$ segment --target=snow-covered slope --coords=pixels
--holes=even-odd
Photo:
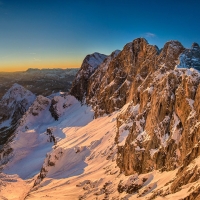
[[[24,131],[25,124],[18,128],[18,134],[12,145],[15,150],[13,160],[8,163],[1,174],[1,180],[0,189],[1,191],[0,198],[15,199],[64,199],[86,199],[91,200],[96,198],[99,199],[150,199],[165,199],[169,200],[173,198],[178,199],[184,198],[188,193],[188,187],[183,187],[181,191],[174,194],[166,194],[172,184],[172,180],[176,177],[177,170],[166,172],[153,171],[145,174],[140,174],[136,173],[126,177],[120,170],[116,164],[117,154],[117,146],[115,137],[116,133],[116,118],[125,111],[129,105],[125,105],[122,109],[108,116],[104,116],[93,120],[93,113],[90,107],[83,106],[72,97],[68,96],[67,99],[72,104],[66,110],[65,114],[57,121],[52,122],[47,111],[43,110],[42,118],[46,118],[46,122],[44,121],[37,125],[33,125],[29,130]],[[49,143],[49,139],[45,129],[51,129],[57,140],[56,144]],[[165,197],[155,198],[162,191],[166,191]],[[20,192],[17,190],[10,188],[20,188]],[[193,190],[198,187],[197,182]],[[199,164],[199,158],[195,161]],[[123,142],[125,138],[120,141]]]
[[[28,109],[33,102],[35,100],[36,96],[28,90],[18,84],[14,84],[6,93],[2,98],[0,102],[0,144],[4,144],[6,142],[7,138],[11,133],[12,135],[12,129],[14,130],[17,125],[18,120],[19,120]]]
[[[42,96],[38,96],[36,100],[28,110],[20,121],[20,125],[15,132],[16,136],[15,137],[10,145],[10,148],[13,149],[12,153],[7,156],[9,157],[4,157],[1,161],[3,164],[5,159],[10,161],[3,166],[4,172],[9,174],[13,174],[17,173],[20,177],[26,179],[31,177],[39,172],[47,152],[49,152],[54,144],[56,144],[60,139],[65,137],[65,136],[62,130],[63,124],[67,123],[71,127],[75,122],[75,126],[84,125],[94,117],[92,111],[91,114],[85,118],[85,113],[89,112],[90,108],[86,106],[81,107],[79,102],[75,98],[71,96],[63,97],[61,103],[68,104],[68,107],[62,108],[65,112],[59,121],[55,121],[51,114],[49,110],[51,102],[48,98]],[[78,123],[77,119],[73,119],[73,115],[78,114],[77,111],[80,114]]]
[[[38,199],[42,197],[44,199],[55,199],[57,196],[60,199],[109,199],[122,199],[120,198],[129,199],[127,198],[134,199],[140,196],[139,200],[152,195],[147,194],[154,189],[162,188],[169,180],[169,178],[174,178],[176,171],[168,173],[167,172],[162,174],[156,171],[152,173],[141,175],[136,174],[132,176],[127,177],[120,173],[120,171],[116,164],[116,160],[117,146],[115,142],[116,122],[116,118],[119,113],[116,112],[109,116],[101,117],[92,121],[85,126],[77,128],[75,127],[67,127],[63,130],[67,137],[57,143],[58,147],[49,154],[48,154],[43,166],[42,175],[40,174],[37,179],[35,189],[30,192],[27,199]],[[128,194],[123,192],[123,185],[131,190],[131,188],[137,190],[137,186],[142,188],[139,194]],[[45,177],[41,183],[41,177]]]
[[[75,98],[71,96],[63,97],[65,101],[62,98],[62,103],[64,102],[67,107],[63,108],[64,112],[62,116],[60,116],[59,120],[55,121],[51,114],[49,110],[51,102],[50,100],[39,95],[33,104],[25,114],[22,119],[19,126],[16,131],[16,135],[11,144],[10,143],[10,148],[12,148],[12,151],[6,158],[1,155],[0,156],[2,164],[5,159],[7,160],[6,164],[2,165],[3,169],[2,172],[3,172],[1,180],[0,189],[1,192],[0,197],[11,198],[9,195],[13,196],[17,199],[23,199],[25,192],[28,188],[32,187],[33,185],[30,178],[32,178],[36,175],[35,180],[45,161],[48,157],[48,152],[52,152],[56,151],[61,148],[57,147],[60,140],[68,136],[65,129],[79,129],[80,126],[84,126],[93,119],[93,112],[90,107],[86,106],[82,106]],[[8,189],[10,187],[10,183],[8,180],[11,176],[13,181],[12,185],[15,179],[16,185],[23,184],[19,186],[21,187],[25,184],[25,187],[20,189],[23,191],[16,197],[17,193],[9,194]],[[25,183],[31,183],[32,185],[29,187]],[[22,181],[23,178],[26,181]]]

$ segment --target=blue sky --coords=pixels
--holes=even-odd
[[[24,70],[30,67],[47,68],[59,67],[63,68],[72,67],[80,67],[83,58],[88,54],[95,52],[109,54],[116,49],[122,49],[125,44],[138,37],[144,37],[148,40],[150,44],[156,44],[160,49],[168,40],[179,40],[184,46],[189,48],[194,41],[200,44],[200,19],[199,15],[200,1],[196,0],[184,1],[186,0],[162,0],[164,1],[156,0],[118,0],[112,1],[98,0],[78,0],[74,1],[70,0],[0,0],[0,71],[15,71]]]

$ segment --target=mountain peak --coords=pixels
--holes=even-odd
[[[90,70],[92,74],[93,70],[97,68],[103,61],[107,56],[103,54],[96,52],[95,53],[87,55],[82,64],[81,68],[84,67],[82,68],[86,67],[83,65],[89,64],[89,66],[87,66],[88,70],[90,65],[91,69]]]
[[[16,92],[16,90],[23,91],[29,91],[21,85],[17,83],[14,83],[6,93],[9,93],[15,90]]]
[[[112,54],[117,55],[122,51],[120,50],[116,50],[112,52]]]
[[[23,86],[17,83],[14,83],[11,88],[22,87],[23,87]]]
[[[185,49],[179,57],[179,64],[176,66],[179,68],[194,68],[198,70],[200,70],[200,48],[198,44],[194,42],[191,47],[191,49]]]
[[[146,39],[142,37],[138,38],[137,38],[132,41],[135,42],[146,42],[144,43],[149,44],[147,40],[148,39]]]
[[[26,89],[22,86],[16,83],[6,92],[6,93],[2,98],[0,102],[0,144],[5,143],[7,139],[8,139],[15,129],[17,125],[19,120],[28,109],[30,106],[34,101],[36,97],[33,93]]]
[[[74,96],[79,100],[82,101],[85,95],[85,91],[87,87],[89,77],[93,74],[98,67],[108,56],[95,52],[95,53],[87,55],[83,61],[83,62],[80,69],[77,74],[72,86],[70,93]]]
[[[25,71],[29,73],[36,72],[40,72],[41,70],[37,68],[30,68]]]
[[[192,49],[198,49],[199,48],[199,44],[195,42],[192,44]]]
[[[31,92],[22,86],[16,83],[12,85],[12,86],[6,93],[2,98],[1,103],[12,102],[13,100],[18,101],[20,101],[25,98],[32,97],[30,98],[34,97],[35,99],[35,95]]]

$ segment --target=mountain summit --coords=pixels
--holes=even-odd
[[[101,63],[102,63],[107,56],[103,54],[97,53],[92,53],[94,54],[87,55],[83,61],[83,62],[80,69],[77,74],[76,77],[75,81],[74,81],[72,86],[71,91],[70,93],[75,96],[78,100],[82,101],[85,95],[86,95],[85,92],[87,87],[88,81],[90,77]]]
[[[36,97],[34,94],[20,85],[15,83],[6,93],[2,98],[0,102],[0,144],[6,143],[5,142],[10,134],[12,134],[13,131],[17,125],[17,124],[19,120],[24,114],[28,109],[35,99]]]

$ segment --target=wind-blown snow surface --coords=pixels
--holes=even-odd
[[[35,175],[39,173],[44,162],[47,152],[50,152],[52,149],[53,143],[49,143],[50,139],[47,133],[47,129],[51,129],[57,142],[68,135],[63,132],[64,129],[68,128],[68,129],[81,127],[85,125],[93,119],[93,112],[90,107],[82,106],[74,97],[70,96],[65,97],[65,105],[67,101],[69,106],[64,109],[65,113],[61,116],[59,121],[55,121],[52,117],[49,111],[50,103],[46,97],[39,96],[23,117],[20,125],[16,131],[16,136],[14,140],[11,145],[11,147],[13,150],[11,161],[7,163],[4,167],[3,173],[7,174],[10,176],[1,175],[5,178],[6,188],[0,182],[0,198],[2,194],[5,198],[12,199],[10,196],[14,195],[16,199],[16,197],[13,193],[14,191],[8,194],[7,186],[8,186],[7,180],[11,177],[16,179],[10,182],[18,184],[18,176],[23,179],[27,180],[31,178]],[[33,116],[34,110],[39,110],[38,115],[35,113]],[[1,181],[3,181],[5,179],[1,178]],[[17,198],[21,200],[21,197]]]
[[[34,117],[27,114],[22,124],[18,129],[18,134],[12,144],[14,151],[12,161],[8,163],[0,177],[0,199],[66,199],[72,200],[77,199],[144,199],[150,196],[153,190],[167,187],[169,181],[175,177],[177,170],[163,173],[156,171],[146,174],[139,175],[135,174],[127,177],[120,173],[119,169],[116,165],[116,157],[117,147],[115,143],[116,129],[116,121],[117,115],[123,112],[124,108],[110,115],[94,119],[91,107],[83,106],[72,96],[66,96],[66,101],[69,105],[58,121],[54,121],[49,112],[49,104],[45,107],[39,116]],[[142,186],[139,193],[131,194],[117,192],[118,185],[123,185],[127,187],[132,184],[141,184]],[[53,134],[56,138],[57,142],[54,146],[50,143],[46,131],[47,128],[51,129]],[[160,197],[156,199],[169,199],[174,198],[179,199],[185,196],[184,191],[179,194],[166,196],[165,198]],[[42,119],[39,124],[34,123],[34,120],[38,122],[38,119]],[[37,175],[43,173],[43,179]],[[28,123],[29,129],[24,130]]]

